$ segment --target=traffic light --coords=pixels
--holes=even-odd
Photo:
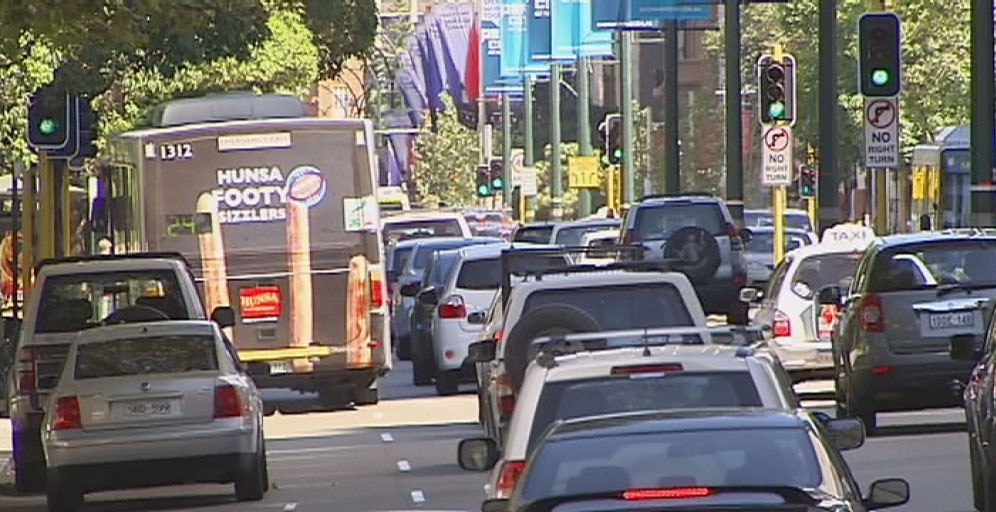
[[[798,188],[799,195],[802,197],[815,197],[816,193],[816,174],[814,170],[804,165],[800,170]]]
[[[78,150],[74,156],[82,158],[92,158],[96,156],[97,152],[96,140],[97,138],[97,118],[88,98],[77,97],[78,113],[78,122],[79,144]]]
[[[40,150],[56,151],[65,149],[71,143],[71,107],[69,94],[62,90],[47,86],[36,91],[30,99],[28,137],[30,146]]]
[[[795,96],[796,92],[795,83],[796,74],[795,61],[792,56],[787,55],[777,59],[769,55],[764,55],[759,58],[757,69],[758,73],[758,91],[762,124],[772,124],[778,122],[793,123],[795,116]]]
[[[501,191],[504,187],[504,177],[503,158],[491,158],[489,165],[489,182],[492,192]]]
[[[609,164],[617,164],[621,162],[623,157],[623,146],[622,119],[621,114],[615,113],[605,115],[605,120],[599,126],[599,132],[603,140],[603,146],[605,157]]]
[[[900,31],[900,20],[895,13],[866,13],[859,20],[859,86],[861,94],[868,97],[886,97],[898,95],[900,89],[900,64],[901,60]]]
[[[478,197],[489,197],[493,195],[490,170],[488,165],[478,165],[476,172],[476,181],[475,185],[476,189],[476,193]]]

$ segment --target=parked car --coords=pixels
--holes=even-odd
[[[762,285],[768,281],[776,265],[774,257],[774,227],[758,227],[756,228],[749,228],[744,257],[747,266],[748,280],[751,285]],[[817,243],[817,238],[813,232],[796,229],[789,228],[785,229],[785,252],[787,253],[803,247]]]

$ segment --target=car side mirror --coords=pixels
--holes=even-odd
[[[214,309],[211,314],[211,320],[216,323],[219,327],[224,328],[233,327],[236,322],[234,309],[229,306],[219,306]]]
[[[844,451],[856,449],[863,445],[866,436],[863,422],[859,419],[849,418],[831,419],[827,418],[823,423],[827,429],[831,443],[840,451]]]
[[[492,438],[476,438],[464,439],[459,442],[458,449],[458,460],[459,466],[463,469],[471,471],[487,471],[493,468],[499,459],[499,451],[496,443]]]
[[[399,292],[402,296],[411,297],[415,297],[421,289],[421,282],[410,282],[405,284],[400,287]]]
[[[950,337],[948,346],[949,355],[952,360],[963,361],[978,361],[982,356],[982,350],[978,349],[975,344],[975,339],[974,335],[958,335]]]
[[[817,300],[820,305],[829,304],[840,306],[843,304],[843,296],[841,288],[836,285],[830,285],[820,289],[817,295]]]
[[[495,359],[496,355],[496,341],[492,339],[475,342],[469,345],[468,348],[468,356],[471,361],[478,363],[486,363]]]
[[[893,507],[905,504],[909,499],[909,485],[905,480],[897,478],[891,478],[874,481],[871,485],[868,495],[862,502],[868,510],[872,510]]]
[[[763,292],[756,288],[746,287],[740,289],[739,294],[739,299],[740,301],[748,304],[756,302],[763,297]]]
[[[435,288],[430,287],[421,291],[417,294],[416,299],[420,305],[425,306],[434,306],[438,303],[438,299],[437,294]]]
[[[482,325],[486,323],[487,316],[485,312],[480,311],[469,314],[467,318],[468,323],[476,325]]]

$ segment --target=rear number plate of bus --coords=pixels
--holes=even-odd
[[[157,401],[146,401],[126,402],[119,405],[122,416],[132,418],[163,417],[169,417],[179,415],[179,406],[172,401],[166,400],[159,400]]]
[[[292,370],[292,365],[291,361],[275,361],[269,363],[269,370],[270,374],[277,374],[290,373]]]

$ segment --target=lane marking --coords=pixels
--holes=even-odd
[[[426,501],[425,495],[422,490],[417,489],[412,491],[411,492],[411,498],[414,504],[420,505]]]
[[[291,512],[295,511],[297,507],[297,503],[295,502],[291,502],[284,505],[283,510],[285,512]]]
[[[354,445],[352,446],[317,447],[311,448],[285,449],[267,449],[267,455],[287,455],[311,453],[342,451],[359,449],[369,447],[374,445]]]
[[[401,472],[409,472],[411,471],[411,467],[410,463],[406,460],[399,460],[397,463],[398,470]]]
[[[382,435],[381,433],[381,438],[384,443],[390,443],[394,441],[393,437],[391,434],[387,433],[383,433]]]

